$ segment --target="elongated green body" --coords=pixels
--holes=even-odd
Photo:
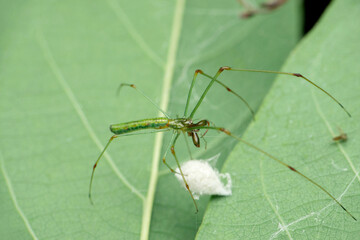
[[[187,122],[187,119],[180,118],[180,119],[157,118],[151,118],[149,119],[145,119],[141,120],[115,124],[110,125],[110,131],[117,135],[119,135],[128,133],[140,130],[151,129],[163,129],[168,128],[177,129],[181,129],[185,127]]]

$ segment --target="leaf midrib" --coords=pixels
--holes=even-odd
[[[173,22],[169,45],[168,53],[164,72],[162,93],[161,98],[160,108],[166,112],[169,104],[170,92],[171,85],[172,83],[177,53],[182,25],[185,6],[185,0],[177,0],[174,11],[174,15]],[[144,203],[143,212],[141,235],[140,239],[144,240],[148,239],[150,228],[151,215],[152,211],[158,177],[160,157],[160,155],[163,139],[163,133],[156,133],[155,138],[154,149],[152,161],[150,178],[148,190],[146,199]],[[161,112],[159,112],[159,116],[163,116]]]

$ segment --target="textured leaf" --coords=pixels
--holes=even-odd
[[[88,200],[88,187],[92,166],[111,134],[108,129],[109,124],[159,116],[158,110],[132,89],[124,89],[118,98],[115,93],[120,82],[134,83],[174,117],[182,116],[189,85],[196,67],[214,74],[220,66],[227,65],[249,68],[279,69],[285,58],[296,42],[299,35],[299,4],[293,1],[274,13],[245,20],[239,19],[240,5],[235,1],[130,1],[1,1],[0,6],[1,51],[0,60],[0,132],[1,200],[0,235],[6,239],[136,239],[149,236],[154,239],[187,239],[194,238],[203,214],[194,215],[194,207],[189,197],[160,161],[169,137],[151,134],[140,135],[116,139],[98,166],[93,187],[94,207]],[[195,120],[205,118],[241,134],[251,120],[248,110],[235,98],[218,86],[213,88],[200,108]],[[238,92],[256,109],[271,85],[274,76],[224,73],[221,79]],[[195,158],[211,156],[221,151],[221,164],[235,143],[221,134],[207,133],[208,149],[202,156],[203,149],[193,153]],[[209,80],[199,79],[192,102],[192,107]],[[181,161],[189,159],[182,138],[176,148]],[[209,199],[205,199],[198,204],[203,211]],[[169,153],[169,164],[175,165]],[[155,193],[155,205],[151,201]]]
[[[335,1],[317,26],[299,45],[284,66],[282,70],[301,72],[330,92],[344,104],[353,115],[351,119],[327,96],[305,82],[287,77],[279,77],[266,97],[257,116],[257,121],[251,124],[244,135],[245,139],[286,162],[324,187],[338,199],[355,217],[360,218],[359,169],[360,165],[359,154],[359,134],[360,100],[359,96],[360,86],[359,78],[360,74],[359,62],[360,54],[360,30],[358,26],[360,10],[360,2],[354,1]],[[231,198],[214,198],[205,215],[196,239],[358,239],[360,231],[359,224],[350,217],[323,192],[295,173],[258,152],[244,145],[237,145],[224,165],[223,172],[229,172],[233,177],[234,190]],[[331,139],[340,133],[338,127],[348,134],[348,142],[334,143]]]

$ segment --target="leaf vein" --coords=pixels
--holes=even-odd
[[[332,206],[337,203],[334,201],[333,201],[318,211],[312,212],[295,220],[284,226],[280,226],[282,227],[276,232],[272,234],[270,238],[271,240],[278,236],[278,234],[279,234],[289,227],[298,223],[308,218],[316,215],[317,216],[318,216],[324,211],[328,208]],[[336,198],[340,201],[342,197],[346,194],[350,187],[353,183],[358,176],[359,178],[359,173],[360,171],[357,171],[356,174],[348,184],[343,192]]]
[[[260,160],[260,170],[261,180],[262,188],[264,195],[266,199],[270,205],[275,214],[279,220],[281,224],[285,230],[286,234],[287,234],[288,238],[292,240],[294,238],[292,238],[290,233],[287,227],[285,226],[287,226],[281,216],[277,209],[274,205],[270,199],[270,197],[267,192],[266,189],[264,181],[264,177],[262,165],[262,160]]]
[[[24,222],[26,227],[32,238],[37,240],[38,239],[29,222],[19,205],[13,188],[11,182],[11,181],[8,175],[5,167],[2,153],[0,151],[0,160],[1,170],[5,179],[6,184],[15,208],[18,213]]]
[[[121,7],[116,1],[112,0],[108,0],[107,2],[114,12],[122,24],[129,33],[132,38],[133,38],[138,45],[145,53],[145,54],[159,66],[164,69],[164,61],[151,49],[132,24],[131,22]]]
[[[104,147],[95,133],[80,105],[74,94],[64,77],[54,58],[48,45],[46,40],[40,30],[37,35],[37,39],[40,46],[42,48],[45,60],[47,61],[56,78],[65,92],[81,121],[91,138],[95,143],[100,150],[103,150]],[[145,196],[138,191],[136,187],[132,185],[122,173],[116,166],[113,160],[109,154],[105,152],[104,156],[114,172],[123,183],[128,188],[137,196],[143,201],[145,200]]]
[[[171,34],[170,41],[164,75],[163,80],[163,84],[160,108],[166,112],[169,101],[171,84],[175,67],[176,57],[180,36],[182,25],[185,6],[185,0],[177,0],[174,10],[174,14]],[[160,155],[163,138],[163,134],[158,132],[155,136],[154,150],[153,154],[151,172],[149,184],[146,201],[144,205],[142,222],[141,237],[142,240],[148,239],[153,204],[156,188],[158,178]]]
[[[336,136],[332,128],[331,127],[329,122],[321,109],[321,108],[315,96],[313,91],[311,91],[313,100],[315,104],[316,109],[318,113],[324,122],[328,129],[331,135],[334,137]],[[351,159],[345,150],[340,142],[336,142],[337,145],[340,151],[344,156],[351,168],[360,183],[360,178],[357,174],[357,172],[353,163]]]

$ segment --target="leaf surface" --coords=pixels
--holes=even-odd
[[[360,12],[360,5],[358,1],[335,1],[315,28],[297,47],[283,67],[283,71],[299,72],[311,79],[336,97],[352,113],[352,119],[334,102],[322,92],[303,81],[285,76],[279,76],[264,101],[257,115],[257,121],[249,125],[243,138],[289,164],[321,185],[337,198],[358,220],[360,216],[359,200],[360,180],[358,175],[360,166],[359,153],[359,133],[360,102],[359,93],[360,89],[358,60],[360,56],[360,30],[357,24]],[[238,144],[224,165],[222,172],[230,172],[233,178],[233,196],[228,198],[214,198],[207,210],[196,239],[356,239],[359,235],[359,224],[355,221],[322,191],[303,178],[271,159],[243,144]],[[339,127],[349,136],[346,142],[335,143],[331,139],[340,134]]]
[[[173,117],[182,116],[188,89],[195,69],[200,68],[213,75],[220,66],[227,65],[249,68],[279,69],[284,60],[297,41],[299,34],[299,5],[293,2],[273,14],[260,16],[246,21],[238,18],[240,7],[236,1],[142,1],[66,1],[1,1],[0,78],[0,129],[1,200],[0,235],[8,239],[134,239],[150,237],[154,239],[173,239],[194,238],[203,214],[194,215],[194,207],[187,193],[181,189],[175,179],[162,164],[160,160],[169,139],[169,134],[162,138],[153,134],[145,134],[118,138],[112,144],[98,166],[93,185],[93,207],[88,200],[88,185],[93,164],[111,135],[108,129],[110,124],[160,116],[155,108],[132,89],[123,89],[117,98],[116,90],[120,83],[134,83]],[[202,104],[194,120],[205,118],[241,133],[251,120],[250,114],[240,101],[216,85]],[[256,110],[272,83],[273,76],[225,73],[221,79],[245,98]],[[194,157],[209,157],[221,151],[220,166],[235,143],[218,133],[208,133],[208,149],[206,153],[193,151]],[[192,107],[209,80],[199,79],[191,103]],[[186,148],[182,138],[176,147],[181,162],[188,159]],[[206,207],[207,199],[199,202],[202,211]],[[169,162],[173,167],[174,163],[169,153]]]

